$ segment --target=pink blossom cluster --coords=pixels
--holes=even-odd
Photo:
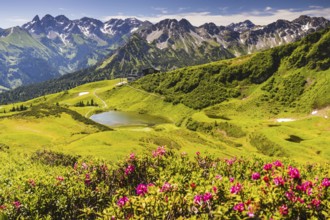
[[[300,179],[300,174],[298,169],[293,167],[289,166],[288,171],[289,176],[293,179]]]
[[[128,165],[126,169],[125,170],[125,175],[127,176],[135,171],[135,166],[133,165]]]
[[[322,181],[322,186],[324,186],[326,188],[330,186],[330,180],[328,178],[324,178]]]
[[[260,179],[260,173],[256,172],[252,174],[252,180],[256,180]]]
[[[172,189],[172,185],[170,183],[166,182],[165,182],[162,187],[161,186],[160,192],[167,192],[171,190]]]
[[[165,155],[166,151],[164,146],[159,146],[156,150],[152,152],[152,156],[155,157],[160,157]]]
[[[233,209],[236,211],[241,212],[245,211],[244,210],[244,203],[239,203],[235,205]]]
[[[140,195],[142,196],[148,193],[148,187],[153,186],[155,185],[151,183],[147,184],[141,184],[143,183],[139,184],[136,188],[136,194],[140,196]]]
[[[263,168],[264,170],[269,171],[271,170],[273,165],[270,163],[269,164],[265,164]]]
[[[209,201],[213,198],[212,194],[208,192],[204,193],[206,194],[199,194],[194,197],[194,203],[198,205],[202,205],[204,201],[204,203],[205,203]]]
[[[136,194],[138,195],[142,195],[142,196],[146,194],[148,191],[148,186],[145,184],[139,184],[136,189]]]
[[[128,201],[129,201],[128,197],[124,196],[122,197],[117,201],[117,205],[120,207],[121,207],[125,206]]]
[[[21,207],[21,203],[18,201],[14,201],[13,204],[16,209],[19,209]]]
[[[242,189],[242,185],[240,183],[236,183],[235,185],[231,187],[230,192],[233,194],[238,194]]]
[[[285,182],[283,178],[281,177],[275,177],[273,180],[275,185],[280,186],[284,186]]]

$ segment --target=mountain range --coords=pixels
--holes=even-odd
[[[104,58],[117,48],[118,46],[123,44],[126,36],[128,36],[139,27],[143,27],[144,23],[136,19],[128,19],[124,20],[118,19],[112,19],[104,23],[98,20],[86,17],[79,20],[70,20],[66,17],[62,15],[55,17],[47,15],[40,19],[38,15],[34,17],[32,21],[25,24],[20,27],[14,27],[4,30],[0,30],[0,85],[9,88],[14,88],[23,85],[42,81],[94,65],[98,61]]]
[[[265,26],[258,26],[248,20],[226,26],[218,26],[213,23],[207,23],[198,27],[193,26],[186,18],[179,21],[174,19],[166,19],[154,24],[150,22],[133,19],[114,19],[104,22],[90,18],[84,18],[77,20],[70,20],[62,15],[55,17],[47,15],[41,19],[36,15],[32,21],[20,26],[7,29],[0,29],[0,90],[12,89],[20,86],[43,81],[58,77],[67,84],[78,85],[84,82],[116,77],[136,73],[147,67],[152,67],[165,71],[185,66],[206,63],[212,61],[240,56],[295,41],[312,32],[329,26],[330,22],[326,18],[302,16],[292,21],[280,20]],[[75,82],[66,82],[69,77]],[[72,74],[65,74],[81,70]]]

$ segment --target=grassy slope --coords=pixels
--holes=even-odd
[[[111,109],[144,113],[161,116],[169,119],[174,123],[161,125],[152,128],[140,127],[132,127],[120,128],[115,131],[100,132],[93,126],[87,127],[81,122],[75,120],[65,114],[60,118],[53,117],[39,118],[20,118],[15,117],[2,119],[0,137],[3,143],[11,146],[13,150],[26,148],[32,151],[38,148],[50,148],[66,152],[87,155],[92,155],[106,159],[115,160],[133,151],[142,152],[158,145],[164,145],[187,152],[192,155],[197,151],[208,151],[213,154],[224,157],[228,157],[253,154],[283,156],[290,157],[302,162],[314,160],[314,161],[325,162],[330,160],[330,150],[328,144],[330,140],[330,121],[324,117],[330,115],[328,106],[330,98],[330,70],[317,71],[307,65],[299,67],[301,61],[296,50],[300,50],[305,45],[298,43],[288,48],[265,51],[266,57],[259,62],[268,62],[273,52],[289,53],[276,68],[264,81],[257,83],[252,82],[263,77],[263,72],[251,72],[248,79],[232,80],[231,75],[226,72],[221,72],[223,66],[235,67],[244,72],[259,67],[253,62],[263,57],[263,53],[209,64],[181,69],[166,74],[166,80],[176,80],[175,87],[169,82],[161,81],[163,87],[150,92],[139,89],[150,82],[154,83],[157,77],[164,77],[165,73],[146,77],[132,86],[115,87],[119,80],[103,81],[83,85],[70,90],[50,95],[25,102],[26,106],[44,103],[51,105],[58,103],[87,117],[97,111],[104,111]],[[228,95],[225,100],[217,104],[199,110],[195,110],[186,106],[188,102],[194,103],[194,95],[185,100],[186,105],[179,102],[172,103],[167,99],[169,94],[178,94],[183,100],[187,97],[183,91],[189,91],[189,85],[195,88],[189,77],[197,76],[202,80],[214,79],[223,80],[222,73],[227,80],[231,79],[231,84],[226,81],[222,81],[229,91],[236,90],[241,92],[235,99]],[[81,101],[86,102],[92,99],[97,103],[99,107],[74,107],[73,105]],[[325,38],[318,38],[317,43],[313,42],[308,45],[309,51],[314,51]],[[14,114],[8,112],[12,105],[0,108],[0,116]],[[276,122],[276,118],[292,118],[297,121],[282,123]],[[197,131],[187,130],[189,123],[199,124]],[[291,135],[304,139],[299,143],[288,141]],[[309,113],[317,107],[321,108],[314,117]],[[302,93],[300,84],[295,83],[302,79],[305,80]],[[79,96],[79,92],[89,92],[85,95]],[[243,135],[234,135],[239,130]],[[219,77],[213,71],[220,71]],[[202,89],[193,95],[201,94]],[[152,77],[153,81],[146,81]],[[5,109],[7,114],[1,113]],[[255,141],[261,144],[256,146]],[[32,137],[32,141],[26,141]]]
[[[24,103],[17,103],[16,105],[36,106],[42,103],[53,105],[57,102],[61,105],[78,112],[83,115],[90,114],[95,111],[110,109],[115,109],[129,111],[138,111],[154,115],[160,115],[169,119],[174,123],[159,125],[153,128],[136,127],[130,128],[120,128],[115,131],[98,132],[94,127],[86,128],[84,124],[74,120],[68,115],[64,114],[60,117],[32,118],[11,117],[2,119],[2,130],[7,132],[2,132],[0,136],[1,143],[9,145],[13,151],[20,149],[30,151],[34,151],[38,149],[51,149],[75,154],[86,155],[90,155],[111,160],[117,160],[132,152],[143,152],[148,151],[158,145],[164,145],[184,151],[193,156],[196,151],[208,152],[227,157],[241,155],[246,155],[246,152],[242,153],[238,150],[227,152],[222,151],[226,148],[220,142],[202,134],[197,135],[193,132],[176,126],[182,123],[185,119],[196,111],[189,108],[183,105],[174,105],[163,101],[162,97],[133,88],[127,86],[113,89],[120,80],[113,80],[109,81],[103,81],[87,84],[68,91],[50,95],[32,100]],[[94,90],[101,99],[106,100],[107,108],[99,101],[100,107],[74,107],[73,105],[80,101],[87,101],[93,98],[96,102],[98,98],[94,94]],[[6,108],[7,114],[1,114],[2,116],[18,114],[9,112],[12,105],[2,106],[2,110]],[[90,93],[79,97],[79,92],[88,92]],[[32,141],[27,141],[30,137],[34,137]]]
[[[6,118],[1,120],[2,131],[7,131],[0,134],[1,142],[10,146],[13,150],[20,149],[27,151],[34,151],[41,148],[51,149],[81,155],[92,155],[111,160],[117,160],[131,152],[144,152],[151,149],[157,145],[165,145],[180,149],[192,156],[196,151],[209,152],[224,157],[229,157],[254,154],[260,155],[257,149],[250,144],[250,134],[257,132],[263,134],[272,141],[286,148],[285,151],[294,158],[300,161],[304,161],[317,158],[318,161],[328,161],[330,153],[327,146],[329,142],[329,121],[321,117],[297,114],[300,120],[288,123],[275,123],[273,118],[257,113],[252,107],[255,99],[251,98],[243,100],[232,100],[210,108],[200,111],[190,109],[181,104],[175,105],[163,101],[161,97],[138,90],[127,86],[113,89],[117,81],[102,81],[81,86],[69,91],[64,95],[60,93],[29,101],[27,105],[31,104],[36,105],[41,102],[47,102],[51,104],[58,102],[62,105],[67,105],[70,109],[80,112],[83,116],[88,112],[102,109],[104,107],[71,107],[77,102],[83,100],[98,99],[92,94],[96,90],[99,97],[105,100],[109,109],[115,108],[119,110],[144,112],[155,115],[162,115],[172,120],[173,124],[159,125],[153,128],[121,128],[114,131],[97,132],[95,128],[86,126],[82,123],[76,121],[64,113],[60,118],[55,117],[37,118]],[[221,111],[223,115],[231,119],[229,122],[242,128],[248,135],[238,138],[230,137],[219,132],[216,136],[201,132],[194,132],[182,127],[175,126],[186,122],[187,118],[191,116],[195,121],[214,123],[214,121],[223,122],[227,120],[210,118],[204,114],[214,110]],[[306,140],[298,144],[286,141],[290,133]],[[232,143],[241,143],[242,147],[235,147]],[[81,92],[90,92],[86,95],[77,96]],[[273,124],[277,124],[279,127],[268,127]],[[237,114],[236,110],[241,110],[241,114]],[[12,106],[4,107],[8,109]]]

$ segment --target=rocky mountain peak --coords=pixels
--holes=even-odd
[[[162,29],[170,29],[174,27],[177,27],[178,25],[178,21],[175,19],[165,19],[156,24],[156,26],[157,26]]]
[[[38,15],[37,15],[33,18],[32,22],[40,22],[40,19]]]
[[[66,22],[65,23],[70,22],[70,21],[67,17],[63,15],[58,15],[60,16],[56,16],[55,19],[57,22],[64,22],[62,23]]]
[[[128,18],[124,20],[126,21],[125,22],[129,23],[129,24],[133,25],[137,26],[135,25],[140,25],[142,22],[139,20],[135,18]]]
[[[193,31],[195,31],[195,27],[187,20],[186,19],[182,19],[179,21],[175,19],[165,19],[155,24],[152,29],[155,30],[171,31],[173,33],[183,33]]]
[[[23,25],[21,30],[12,28],[0,31],[0,40],[13,33],[20,38],[14,37],[9,39],[16,45],[18,39],[23,39],[18,42],[31,42],[32,47],[36,45],[31,54],[30,46],[19,48],[19,54],[14,53],[7,55],[7,50],[0,48],[0,56],[18,57],[14,67],[2,61],[7,59],[0,59],[0,67],[6,68],[3,72],[16,68],[21,75],[38,73],[40,68],[35,65],[31,66],[27,59],[42,59],[44,72],[40,73],[45,75],[57,69],[56,74],[63,74],[87,67],[96,63],[110,54],[116,54],[121,47],[132,41],[132,60],[141,59],[143,56],[133,57],[140,53],[139,49],[143,49],[148,61],[152,60],[160,67],[162,60],[175,59],[180,56],[173,56],[173,53],[184,54],[186,61],[199,63],[229,57],[238,56],[292,42],[306,35],[310,32],[329,26],[329,21],[323,18],[301,16],[293,21],[280,20],[265,26],[256,26],[248,20],[226,26],[218,26],[213,23],[207,23],[199,27],[195,27],[187,20],[166,19],[154,24],[147,21],[143,22],[135,18],[119,19],[112,19],[106,22],[86,17],[72,21],[63,15],[56,16],[46,15],[41,19],[36,15],[33,20]],[[45,78],[41,77],[40,79],[30,79],[21,83],[38,81]],[[2,85],[12,88],[14,84],[6,83]],[[122,61],[116,59],[113,67]],[[119,72],[123,69],[115,69],[112,73]],[[7,82],[11,82],[10,74]],[[176,67],[180,66],[173,60]],[[154,48],[150,52],[148,48]],[[136,68],[132,65],[127,67]],[[23,40],[28,37],[28,41]],[[201,58],[197,54],[202,54]]]
[[[194,30],[195,28],[189,21],[185,19],[181,19],[179,22],[179,25],[185,30],[189,32],[190,30]]]
[[[237,23],[233,23],[227,26],[227,28],[228,28],[234,31],[240,32],[240,33],[251,29],[256,25],[249,20],[245,20],[245,21]]]
[[[323,28],[329,26],[330,23],[329,20],[326,19],[322,17],[311,17],[304,15],[303,15],[298,18],[293,20],[292,23],[294,23],[300,25],[304,29],[309,29],[311,28],[317,30],[321,28]]]
[[[306,15],[301,15],[301,16],[297,18],[292,21],[294,23],[305,24],[311,21],[312,19],[312,18]]]
[[[241,23],[246,24],[246,26],[250,27],[254,27],[256,25],[254,23],[249,20],[246,20]]]
[[[41,22],[45,23],[50,22],[55,20],[55,18],[51,15],[50,14],[46,14],[41,20]]]
[[[210,34],[211,35],[216,35],[220,33],[220,31],[219,27],[215,24],[211,22],[210,23],[206,23],[203,25],[199,27],[202,28],[206,30],[206,32]]]

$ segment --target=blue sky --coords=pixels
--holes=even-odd
[[[164,0],[160,1],[156,0],[71,0],[9,0],[5,3],[1,4],[0,17],[0,28],[6,28],[23,24],[33,19],[36,14],[42,17],[47,14],[55,16],[63,14],[71,19],[78,19],[84,17],[92,17],[105,21],[111,18],[120,18],[135,17],[142,20],[147,20],[154,22],[167,18],[174,18],[178,19],[185,18],[189,20],[192,24],[197,26],[207,22],[213,22],[219,25],[227,25],[233,22],[237,22],[249,19],[256,24],[265,25],[280,19],[292,20],[303,14],[314,16],[323,16],[330,20],[330,0],[226,0]]]

